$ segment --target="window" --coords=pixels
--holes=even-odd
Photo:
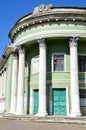
[[[81,89],[79,90],[80,100],[80,106],[82,107],[86,107],[86,89]]]
[[[78,58],[79,70],[81,72],[86,72],[86,56],[79,56]]]
[[[79,90],[80,98],[86,98],[86,89],[81,89]]]
[[[53,70],[56,71],[64,71],[64,55],[54,55],[53,58]]]

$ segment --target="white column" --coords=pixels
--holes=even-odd
[[[33,115],[33,111],[34,107],[33,102],[33,90],[34,89],[30,88],[30,115]]]
[[[80,108],[79,93],[79,88],[78,73],[78,59],[77,48],[78,42],[77,44],[78,38],[76,37],[70,37],[69,43],[70,45],[70,65],[71,77],[70,81],[71,79],[71,97],[72,107],[71,105],[72,109],[71,112],[71,116],[75,116],[73,117],[80,116],[81,115]]]
[[[40,116],[44,116],[47,115],[46,106],[46,39],[40,39],[39,41],[38,39],[39,45],[40,58],[39,63],[39,107],[38,114],[36,115]]]
[[[13,60],[13,64],[12,77],[12,85],[11,98],[11,102],[10,113],[15,113],[16,111],[16,107],[17,97],[17,93],[18,79],[18,58],[17,54],[14,53],[12,56]]]
[[[18,80],[18,87],[17,100],[17,107],[16,114],[20,115],[24,114],[24,86],[25,82],[24,84],[25,72],[25,49],[22,45],[19,50],[19,67]]]
[[[6,83],[7,79],[7,77],[6,73],[7,75],[6,69],[7,69],[5,64],[4,69],[4,83],[3,94],[3,98],[6,98],[6,87],[7,83],[6,85],[7,81]]]

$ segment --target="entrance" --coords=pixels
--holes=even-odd
[[[38,112],[39,100],[39,92],[37,88],[35,91],[34,89],[34,114],[37,114]]]
[[[67,111],[66,113],[66,89],[64,88],[60,88],[62,89],[53,89],[52,94],[52,114],[55,115],[66,115]]]

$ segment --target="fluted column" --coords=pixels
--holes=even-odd
[[[15,113],[16,111],[17,95],[17,91],[18,83],[18,58],[17,54],[14,53],[12,56],[13,60],[13,64],[12,77],[12,87],[11,98],[11,102],[10,113]]]
[[[39,46],[39,50],[40,54],[39,58],[40,56],[39,65],[39,107],[38,114],[36,115],[43,116],[47,115],[46,106],[46,39],[40,39],[39,41],[38,39]]]
[[[22,45],[19,50],[19,66],[18,79],[18,86],[17,99],[17,107],[16,114],[20,115],[24,114],[24,80],[25,76],[24,78],[25,72],[25,49]]]
[[[76,37],[70,37],[69,41],[70,47],[70,65],[71,77],[70,81],[71,79],[71,95],[72,107],[71,105],[72,109],[71,112],[71,116],[76,116],[74,117],[79,116],[81,115],[80,108],[79,93],[79,87],[78,72],[78,57],[77,48],[78,44],[77,41],[78,43],[78,38]]]

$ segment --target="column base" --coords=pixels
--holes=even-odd
[[[17,112],[10,110],[9,113],[11,114],[15,114]]]
[[[39,112],[34,116],[47,116],[49,114],[46,112]]]
[[[18,111],[14,114],[17,115],[26,115],[26,113]]]
[[[81,112],[78,112],[74,113],[74,112],[69,115],[72,117],[80,117],[82,115]]]

